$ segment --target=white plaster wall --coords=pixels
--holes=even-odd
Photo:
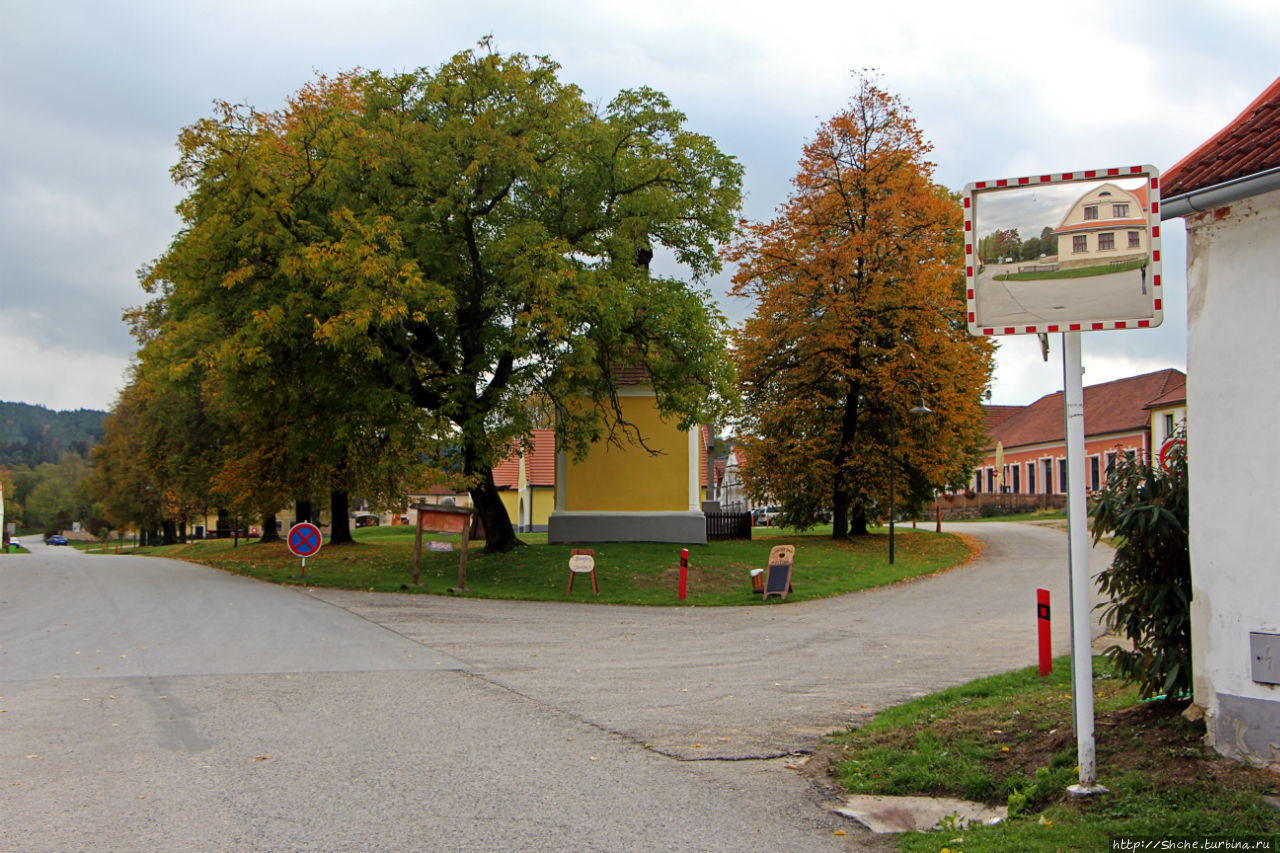
[[[1280,192],[1273,192],[1188,218],[1188,389],[1187,402],[1193,604],[1193,662],[1196,678],[1196,700],[1215,714],[1217,693],[1280,702],[1280,689],[1252,682],[1249,631],[1280,633],[1280,544],[1276,537],[1277,492],[1280,488],[1280,454],[1276,447],[1276,424],[1280,423],[1280,208]]]

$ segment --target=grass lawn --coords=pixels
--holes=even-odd
[[[1088,277],[1094,277],[1139,269],[1145,264],[1145,260],[1138,259],[1121,264],[1111,265],[1104,264],[1095,266],[1070,268],[1063,270],[1003,274],[995,276],[995,280],[1008,281],[1024,281],[1070,279]]]
[[[1068,514],[1063,510],[1033,510],[1031,511],[981,517],[970,519],[956,519],[955,522],[963,523],[1030,521],[1045,521],[1066,520]]]
[[[173,546],[139,549],[137,553],[174,557],[278,583],[372,590],[464,595],[473,597],[565,601],[571,545],[547,545],[545,533],[521,535],[528,545],[506,555],[483,554],[483,543],[473,543],[469,551],[466,591],[457,590],[459,536],[424,534],[420,587],[411,587],[413,530],[405,527],[380,527],[355,530],[356,545],[324,546],[317,555],[307,560],[305,577],[299,578],[300,562],[282,543],[265,544],[213,540]],[[828,597],[942,571],[970,560],[977,545],[961,536],[898,528],[895,566],[888,565],[886,531],[835,543],[828,532],[802,534],[779,528],[757,528],[752,541],[726,541],[690,547],[687,605],[742,605],[760,602],[761,596],[751,593],[750,570],[766,567],[769,548],[780,543],[797,546],[790,601]],[[600,595],[593,599],[589,575],[576,578],[571,599],[612,604],[677,605],[680,545],[643,543],[595,543],[594,547]],[[455,551],[428,552],[426,540],[452,541]]]
[[[1187,703],[1140,702],[1134,687],[1106,675],[1110,667],[1101,657],[1095,662],[1096,744],[1099,782],[1111,793],[1080,799],[1069,798],[1065,788],[1078,781],[1070,685],[1070,659],[1057,659],[1053,674],[1042,680],[1034,667],[972,682],[886,710],[861,729],[838,736],[820,755],[819,768],[828,767],[849,792],[953,796],[1010,807],[1010,819],[1000,826],[899,835],[899,849],[913,853],[948,849],[956,853],[1004,853],[1008,851],[1109,851],[1111,836],[1265,836],[1280,836],[1280,811],[1265,804],[1261,797],[1278,793],[1280,775],[1223,759],[1201,743],[1205,727],[1180,715]]]

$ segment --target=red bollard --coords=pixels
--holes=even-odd
[[[1050,609],[1050,594],[1048,589],[1037,589],[1037,614],[1039,649],[1039,674],[1042,678],[1052,672],[1051,626]]]
[[[687,548],[681,550],[679,582],[678,596],[679,600],[685,600],[686,596],[687,588],[688,558],[689,553]]]

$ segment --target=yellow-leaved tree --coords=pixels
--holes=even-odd
[[[836,540],[867,532],[867,522],[888,510],[890,431],[895,426],[897,507],[918,505],[938,488],[966,482],[984,438],[981,398],[992,372],[991,342],[969,336],[964,321],[961,214],[957,196],[933,181],[929,146],[901,101],[863,74],[848,107],[822,125],[804,150],[791,194],[772,221],[747,224],[726,257],[737,264],[733,293],[755,299],[755,312],[736,335],[735,355],[745,407],[742,429],[745,486],[754,499],[782,502],[785,522],[805,528],[830,511]],[[917,419],[906,413],[919,399],[913,383],[918,383],[931,414]]]

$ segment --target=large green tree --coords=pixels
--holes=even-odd
[[[741,169],[706,137],[685,129],[685,119],[659,92],[626,90],[604,107],[593,105],[544,58],[496,54],[484,43],[435,69],[401,74],[351,74],[305,86],[281,112],[267,113],[231,105],[183,132],[175,178],[191,191],[180,208],[186,226],[145,280],[158,302],[150,310],[153,357],[171,377],[199,370],[209,401],[263,453],[256,468],[242,447],[231,470],[297,490],[308,484],[367,486],[410,462],[407,446],[438,456],[440,445],[454,450],[493,551],[517,544],[491,469],[533,425],[531,399],[552,401],[563,447],[582,454],[592,441],[642,438],[621,418],[614,381],[620,368],[644,367],[652,378],[660,407],[687,427],[711,421],[732,389],[719,318],[706,291],[650,271],[655,254],[684,269],[695,282],[719,269],[717,246],[730,236],[740,197]]]
[[[728,254],[738,264],[734,293],[756,299],[756,311],[736,337],[736,355],[747,414],[743,422],[746,484],[755,498],[781,500],[788,521],[804,526],[826,511],[833,512],[835,539],[866,532],[868,520],[886,509],[889,480],[889,441],[896,422],[897,494],[914,504],[942,485],[964,482],[984,437],[980,399],[991,373],[991,347],[985,340],[971,338],[964,326],[959,205],[954,195],[933,182],[928,145],[901,101],[864,78],[847,108],[823,124],[805,148],[792,193],[772,221],[750,224]],[[933,415],[908,422],[906,412],[918,399],[907,379],[919,384]]]

